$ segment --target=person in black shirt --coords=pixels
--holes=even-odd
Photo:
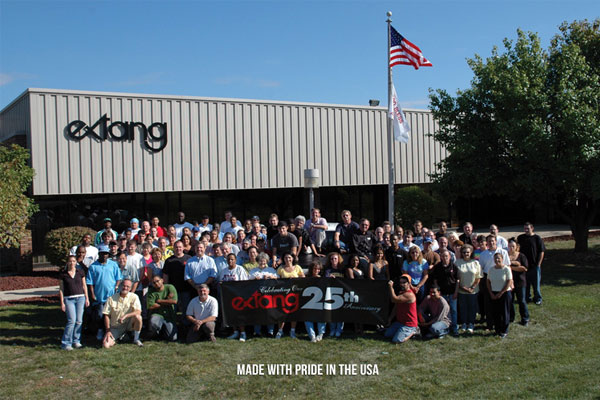
[[[353,235],[352,245],[353,243],[352,249],[354,253],[358,254],[361,259],[361,267],[365,265],[364,270],[373,257],[373,249],[377,242],[374,234],[371,230],[369,232],[370,222],[367,218],[362,218],[359,225],[360,229],[359,232]]]
[[[407,255],[406,251],[399,246],[400,241],[400,237],[396,234],[391,234],[391,246],[385,250],[385,258],[388,263],[389,267],[390,278],[396,285],[398,279],[402,274],[402,269],[403,263],[406,259]]]
[[[457,314],[457,302],[459,282],[458,277],[458,267],[452,262],[450,252],[446,248],[439,251],[441,261],[434,265],[430,272],[430,279],[432,279],[433,284],[439,286],[442,297],[446,300],[450,307],[450,314],[451,324],[450,328],[453,335],[458,335]]]
[[[468,244],[473,245],[472,238],[473,231],[473,227],[472,223],[468,222],[466,222],[463,227],[463,231],[464,233],[459,236],[459,240],[461,240],[464,244]]]
[[[342,219],[342,223],[337,225],[336,230],[334,236],[334,247],[339,250],[342,254],[346,253],[350,249],[352,242],[353,235],[357,234],[360,230],[359,226],[356,222],[352,221],[352,216],[350,210],[343,210],[341,214]]]
[[[525,233],[518,236],[517,241],[520,246],[520,252],[524,254],[529,264],[526,276],[527,278],[527,284],[526,293],[527,301],[530,301],[530,289],[533,289],[533,300],[537,306],[542,304],[542,298],[540,289],[541,273],[541,265],[544,258],[545,250],[545,246],[541,237],[534,233],[534,226],[529,222],[524,223],[524,229]]]
[[[186,262],[192,257],[184,253],[184,247],[182,242],[179,240],[174,243],[174,254],[165,261],[163,269],[163,273],[164,283],[174,285],[178,295],[178,308],[185,320],[185,314],[189,301],[191,300],[193,289],[184,279]]]

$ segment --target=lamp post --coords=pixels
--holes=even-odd
[[[320,180],[320,173],[318,169],[304,169],[304,187],[309,189],[309,208],[311,211],[314,207],[314,193],[313,189],[319,188]]]

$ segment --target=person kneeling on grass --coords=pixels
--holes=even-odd
[[[103,311],[104,319],[105,334],[102,343],[103,348],[109,348],[115,345],[116,341],[122,339],[127,332],[133,332],[133,343],[142,348],[143,345],[139,338],[140,332],[142,327],[141,304],[138,296],[130,292],[132,285],[131,280],[125,279],[122,283],[121,291],[108,298]]]
[[[396,320],[385,332],[385,337],[391,337],[393,343],[402,343],[408,340],[417,332],[418,326],[417,314],[416,297],[410,286],[410,279],[409,275],[405,274],[399,278],[400,293],[396,295],[393,288],[395,282],[389,281],[390,296],[395,308]]]
[[[197,289],[199,297],[195,297],[188,305],[186,313],[186,318],[192,325],[187,334],[186,342],[189,344],[200,340],[205,335],[212,343],[216,341],[214,334],[215,324],[218,314],[218,303],[216,299],[209,295],[210,290],[207,284],[200,284]]]
[[[448,316],[450,308],[446,300],[441,295],[439,286],[434,285],[429,288],[429,294],[418,307],[420,319],[422,318],[420,325],[422,333],[427,331],[425,338],[429,339],[434,338],[442,338],[448,333],[451,322]]]
[[[146,297],[147,303],[147,309],[150,316],[149,327],[150,337],[152,338],[161,336],[170,341],[177,341],[177,317],[175,309],[178,299],[177,292],[174,286],[169,284],[164,284],[163,279],[159,276],[153,276],[152,285],[150,288]]]

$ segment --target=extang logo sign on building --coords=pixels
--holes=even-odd
[[[165,148],[167,144],[167,123],[156,122],[147,127],[143,122],[130,122],[114,121],[109,125],[110,118],[105,114],[91,126],[80,120],[76,120],[69,123],[65,129],[69,138],[76,141],[80,141],[89,136],[99,141],[103,141],[109,138],[114,141],[134,141],[136,131],[140,133],[142,142],[145,148],[152,152],[159,152]]]

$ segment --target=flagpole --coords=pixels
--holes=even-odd
[[[387,114],[387,126],[388,148],[388,164],[389,169],[388,178],[388,219],[392,226],[395,226],[394,209],[394,187],[395,179],[394,172],[393,147],[394,141],[392,137],[393,133],[393,129],[392,124],[393,120]],[[392,12],[388,10],[387,15],[388,35],[387,58],[387,62],[386,64],[388,72],[388,110],[392,100],[392,69],[390,66],[391,31],[391,21]]]

